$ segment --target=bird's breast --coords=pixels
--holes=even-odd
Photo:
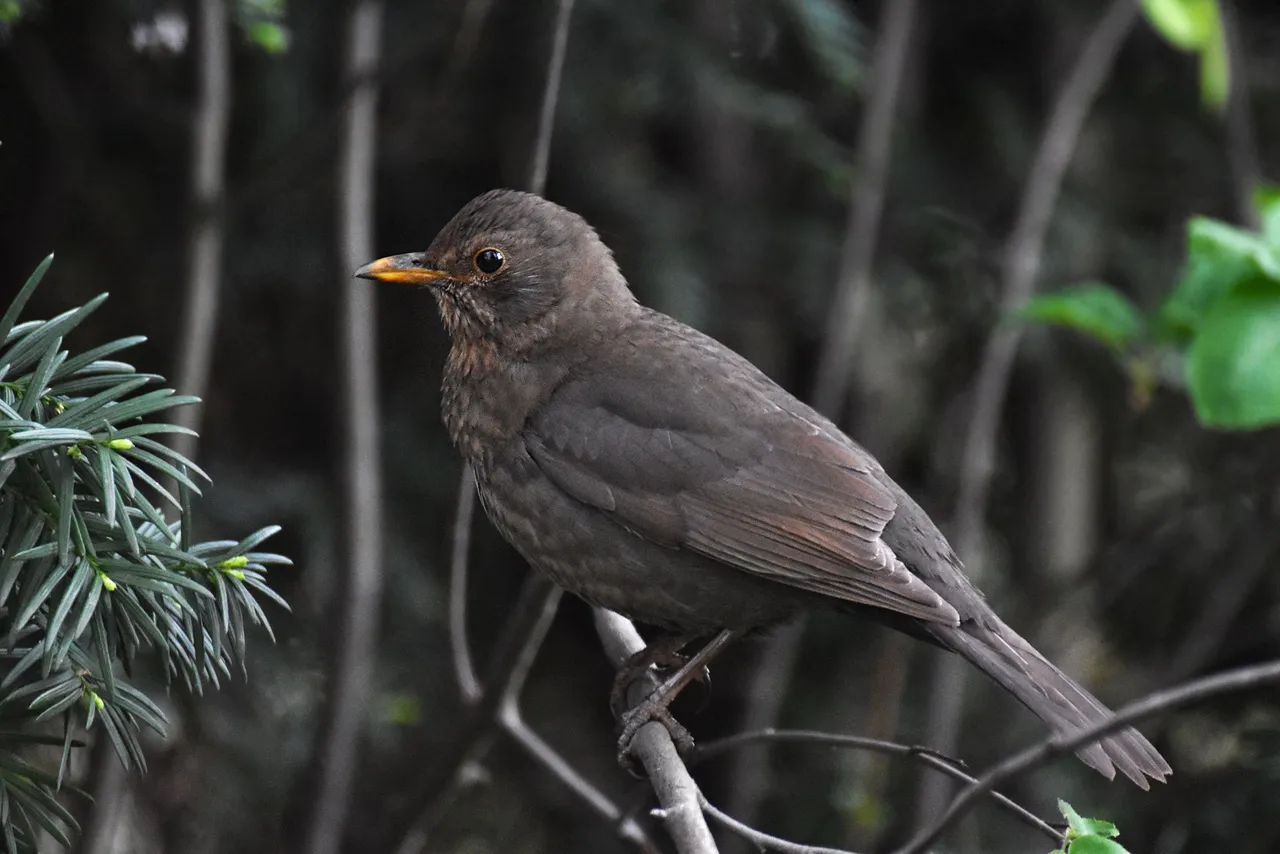
[[[442,415],[451,438],[460,451],[473,465],[487,467],[498,453],[510,443],[518,441],[526,421],[545,401],[563,376],[564,369],[550,363],[511,358],[485,342],[455,342],[446,363],[442,387]]]

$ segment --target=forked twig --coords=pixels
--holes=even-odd
[[[1260,664],[1234,669],[1151,694],[1140,700],[1122,707],[1118,712],[1077,733],[1050,738],[999,763],[963,790],[950,804],[942,815],[895,854],[922,854],[968,811],[977,800],[992,789],[1022,774],[1047,764],[1057,757],[1069,754],[1137,721],[1223,694],[1239,692],[1280,682],[1280,659]]]

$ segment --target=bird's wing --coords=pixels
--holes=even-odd
[[[674,548],[684,548],[776,582],[816,593],[937,623],[958,625],[957,611],[904,566],[880,537],[897,506],[894,498],[872,475],[867,456],[825,422],[780,398],[782,394],[745,362],[733,359],[750,374],[729,378],[698,359],[666,359],[666,368],[637,359],[592,366],[589,377],[565,382],[527,424],[524,437],[529,453],[548,477],[569,495],[608,514],[634,534]]]

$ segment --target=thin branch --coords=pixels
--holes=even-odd
[[[906,757],[961,782],[972,784],[978,781],[963,770],[961,762],[923,746],[908,745],[866,737],[842,735],[816,731],[765,729],[740,733],[700,745],[690,763],[696,764],[742,746],[754,743],[796,743],[845,749],[862,750],[892,756]],[[1041,832],[1056,843],[1061,841],[1062,834],[1058,830],[1006,796],[992,790],[989,795],[1002,806],[1028,825]]]
[[[227,4],[224,0],[200,0],[198,7],[199,22],[198,67],[199,99],[192,125],[193,166],[192,179],[193,216],[188,260],[187,291],[177,374],[177,389],[183,393],[204,397],[208,387],[218,315],[218,299],[224,241],[224,217],[222,207],[231,97],[230,43]],[[192,430],[199,430],[202,403],[177,409],[177,423]],[[173,447],[189,458],[194,458],[197,444],[196,436],[176,435]]]
[[[1043,766],[1059,756],[1068,755],[1138,721],[1220,695],[1239,692],[1280,683],[1280,659],[1234,669],[1155,693],[1125,706],[1111,716],[1076,733],[1052,737],[999,763],[960,793],[951,803],[943,815],[895,854],[922,854],[968,811],[982,795],[1020,775]]]
[[[654,814],[663,820],[679,854],[715,854],[717,848],[699,804],[700,793],[678,752],[667,729],[661,723],[651,722],[640,728],[632,743],[631,754],[644,768],[661,806]],[[624,666],[632,656],[645,648],[644,642],[630,621],[613,612],[597,608],[594,612],[594,621],[606,655],[616,668]],[[656,687],[656,679],[638,680],[632,689],[632,697],[642,699],[644,694]]]
[[[1248,228],[1258,230],[1261,226],[1260,215],[1253,203],[1252,192],[1261,182],[1262,178],[1251,111],[1247,56],[1245,52],[1239,12],[1236,0],[1221,0],[1219,7],[1226,48],[1229,72],[1229,87],[1225,115],[1228,160],[1233,178],[1239,221]]]
[[[698,803],[702,811],[733,832],[762,849],[780,852],[782,854],[855,854],[849,850],[804,845],[779,838],[754,829],[738,821],[715,807],[699,792],[697,796]]]
[[[1236,627],[1238,617],[1250,602],[1250,597],[1273,564],[1275,550],[1260,542],[1255,542],[1254,546],[1236,559],[1230,572],[1220,577],[1206,594],[1200,612],[1193,620],[1185,623],[1188,627],[1183,633],[1183,640],[1173,652],[1167,656],[1161,679],[1151,684],[1171,684],[1189,678],[1211,661],[1232,629]],[[1247,536],[1262,539],[1261,532],[1250,532]]]
[[[874,48],[869,81],[870,98],[860,129],[851,202],[852,213],[843,248],[836,292],[819,361],[813,396],[814,407],[830,417],[837,418],[847,395],[854,353],[870,290],[869,284],[887,182],[894,120],[916,9],[916,0],[885,0],[882,25]]]
[[[475,703],[477,686],[465,629],[466,593],[469,564],[469,549],[476,495],[474,478],[469,464],[464,464],[459,483],[456,514],[452,537],[450,591],[450,637],[455,670],[464,699]],[[552,46],[539,114],[538,127],[528,183],[529,191],[541,195],[545,190],[556,108],[562,77],[574,0],[559,0],[554,26]]]
[[[575,0],[559,0],[552,47],[540,110],[537,134],[528,187],[530,192],[542,196],[545,191],[554,123],[568,41],[570,21]]]
[[[1113,0],[1094,27],[1056,99],[1029,173],[1017,218],[1004,251],[1001,320],[1021,306],[1034,291],[1051,216],[1086,119],[1124,41],[1136,21],[1139,9],[1137,0]],[[977,559],[988,501],[1001,413],[1022,332],[1020,324],[997,321],[985,348],[975,384],[973,407],[962,458],[954,528],[959,555],[970,561]],[[928,724],[928,742],[949,753],[956,749],[968,665],[952,657],[939,658],[933,677]],[[918,821],[936,815],[948,793],[948,782],[932,775],[923,779],[917,805]]]
[[[466,629],[468,564],[475,503],[475,484],[469,465],[465,465],[459,483],[451,547],[449,601],[449,638],[455,675],[463,700],[470,705],[480,698],[481,690],[470,650]]]
[[[347,565],[342,593],[337,600],[339,634],[321,738],[315,794],[310,805],[304,849],[308,854],[335,854],[346,826],[359,742],[375,663],[380,604],[383,587],[382,550],[383,519],[376,356],[377,339],[374,294],[366,285],[351,278],[350,272],[373,254],[374,183],[377,86],[372,83],[354,89],[346,107],[339,163],[339,242],[340,274],[344,282],[344,338],[346,437],[345,506]],[[349,19],[346,75],[362,75],[375,68],[379,61],[383,7],[381,0],[358,0]]]
[[[390,808],[370,850],[390,852],[403,850],[417,826],[431,826],[452,791],[462,769],[482,751],[499,726],[499,712],[505,697],[518,693],[520,686],[515,682],[522,672],[521,660],[536,653],[543,640],[562,594],[543,573],[530,571],[500,636],[483,684],[480,700],[466,711],[460,730],[445,746],[432,764]]]
[[[606,795],[580,774],[556,751],[536,734],[522,719],[518,708],[514,703],[504,704],[500,712],[500,722],[504,731],[536,761],[605,820],[616,825],[619,837],[631,843],[646,854],[656,854],[659,850],[633,817],[628,816]]]

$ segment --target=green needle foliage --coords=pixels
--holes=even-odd
[[[52,255],[37,268],[0,320],[0,826],[4,852],[33,852],[40,828],[66,846],[78,827],[58,798],[78,729],[99,726],[126,767],[146,768],[139,736],[144,727],[161,733],[166,719],[158,706],[128,681],[139,653],[155,651],[169,680],[178,677],[187,689],[199,692],[245,665],[246,625],[270,627],[260,602],[263,597],[288,607],[266,584],[267,566],[290,563],[286,558],[258,549],[279,528],[267,527],[239,541],[190,542],[190,498],[204,472],[156,438],[185,428],[143,420],[197,399],[149,387],[161,379],[110,357],[144,339],[127,337],[72,356],[63,346],[63,338],[104,302],[106,294],[49,320],[15,321],[52,262]],[[60,746],[62,756],[55,770],[40,768],[30,759],[32,745]],[[166,521],[165,504],[179,521]],[[176,484],[177,496],[162,480]]]

